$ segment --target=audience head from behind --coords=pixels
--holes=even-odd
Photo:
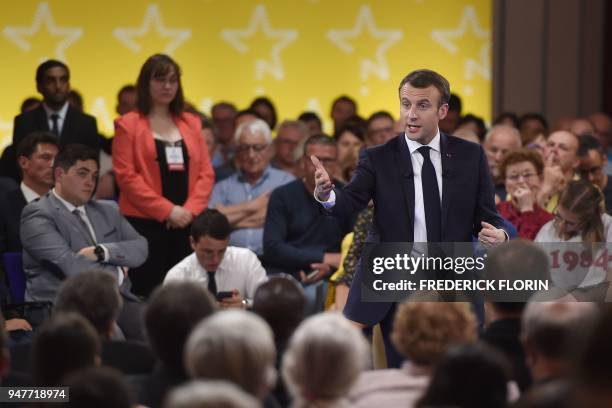
[[[52,188],[54,183],[53,168],[54,161],[59,151],[58,140],[56,136],[52,133],[44,131],[39,131],[31,133],[22,140],[17,147],[16,153],[18,165],[22,175],[22,181],[26,186],[34,191],[40,196],[44,195]]]
[[[230,382],[224,381],[209,381],[195,380],[176,388],[170,393],[164,404],[164,408],[257,408],[261,406],[260,401]]]
[[[341,95],[334,100],[332,104],[331,109],[330,115],[334,123],[334,133],[338,131],[344,124],[349,118],[353,117],[358,114],[357,102],[352,98],[346,95]]]
[[[276,275],[270,277],[268,281],[260,285],[257,290],[254,297],[252,311],[260,316],[268,323],[272,330],[278,347],[283,347],[287,342],[294,331],[304,319],[306,306],[306,297],[302,286],[290,275]]]
[[[504,125],[496,125],[489,130],[485,136],[483,146],[486,154],[490,172],[495,184],[502,184],[503,180],[501,174],[500,165],[505,156],[510,152],[521,148],[522,144],[520,134],[516,128]]]
[[[606,172],[607,160],[607,156],[606,152],[599,141],[593,136],[585,135],[580,137],[580,143],[578,151],[579,164],[578,173],[581,178],[589,181],[600,188],[603,191],[606,187],[608,183],[608,175]]]
[[[477,320],[468,303],[460,302],[437,302],[413,301],[409,300],[400,305],[395,315],[391,339],[397,351],[411,363],[425,369],[429,370],[443,357],[447,350],[453,346],[473,343],[477,338]]]
[[[117,94],[116,114],[123,115],[129,112],[134,111],[138,109],[138,105],[137,101],[138,95],[138,90],[135,86],[131,84],[127,84],[122,87]]]
[[[59,312],[52,315],[40,328],[35,334],[32,349],[32,363],[34,382],[40,386],[56,386],[61,384],[64,377],[75,371],[100,364],[101,341],[94,327],[83,317],[76,313],[70,312],[63,313]]]
[[[102,339],[110,339],[114,333],[115,323],[122,305],[122,300],[118,289],[117,278],[108,272],[97,270],[90,270],[71,276],[62,283],[57,296],[54,311],[59,312],[75,312],[86,318],[94,327]]]
[[[155,54],[147,59],[142,67],[137,80],[137,103],[138,111],[144,115],[148,115],[154,107],[166,108],[172,115],[177,116],[181,114],[185,105],[181,81],[181,71],[179,66],[170,56],[163,54]]]
[[[62,385],[69,388],[70,407],[81,408],[129,408],[134,406],[134,399],[131,390],[127,384],[121,372],[109,367],[88,367],[74,372],[65,377]]]
[[[42,95],[44,104],[52,110],[57,111],[61,110],[68,100],[68,96],[70,91],[70,72],[68,66],[61,61],[53,60],[47,60],[39,65],[36,72],[36,83],[38,92]]]
[[[305,124],[310,136],[323,133],[323,126],[320,116],[315,112],[309,111],[305,111],[299,115],[298,120],[299,121]]]
[[[54,190],[61,198],[77,207],[84,205],[91,200],[97,184],[99,165],[99,154],[92,148],[88,146],[77,144],[70,144],[63,147],[57,155],[55,159],[53,169],[55,186]]]
[[[368,345],[360,330],[340,314],[329,312],[313,316],[305,320],[296,330],[291,339],[282,361],[282,371],[284,380],[296,402],[296,406],[304,406],[339,402],[344,398],[361,373],[366,367],[368,359]]]
[[[424,394],[417,403],[416,407],[494,408],[502,408],[507,407],[509,370],[507,362],[502,355],[484,344],[475,343],[471,345],[459,346],[448,351],[434,369],[430,382]]]
[[[275,361],[276,353],[272,331],[263,319],[256,315],[247,311],[234,309],[218,312],[199,323],[190,335],[185,347],[184,358],[186,370],[191,378],[206,380],[224,380],[234,383],[250,394],[261,400],[265,398],[276,383],[276,376]]]
[[[145,310],[145,324],[147,336],[152,349],[164,366],[177,376],[186,377],[183,361],[183,352],[187,339],[195,326],[203,319],[214,313],[215,309],[215,301],[206,289],[197,283],[185,281],[171,282],[157,288],[151,296]]]
[[[439,121],[439,128],[441,132],[452,135],[458,127],[459,122],[461,118],[462,110],[462,101],[459,95],[451,92],[448,102],[448,111],[445,117]]]
[[[367,120],[367,130],[365,144],[369,147],[379,145],[385,143],[396,135],[394,128],[395,126],[395,121],[392,115],[386,111],[379,111],[372,114]]]
[[[238,167],[244,177],[248,182],[253,183],[261,179],[270,162],[273,153],[271,132],[269,127],[265,121],[261,119],[256,119],[240,124],[237,128],[235,136],[236,145],[235,152]]]
[[[585,335],[590,331],[598,315],[598,310],[594,303],[586,302],[554,301],[552,302],[530,302],[525,309],[522,317],[521,339],[525,352],[528,366],[535,383],[562,378],[574,371],[576,358],[581,354],[584,345]]]
[[[276,109],[272,101],[267,97],[263,96],[257,98],[253,100],[249,108],[257,112],[266,123],[267,123],[271,130],[275,129],[277,122],[277,116]]]
[[[304,175],[304,182],[308,191],[314,191],[315,185],[315,181],[314,177],[315,169],[311,159],[312,155],[316,156],[330,174],[337,174],[338,170],[338,149],[336,140],[323,134],[308,137],[304,144],[303,153],[301,160],[302,171]]]

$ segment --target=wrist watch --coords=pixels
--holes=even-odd
[[[102,246],[100,245],[96,245],[94,249],[94,253],[97,257],[97,261],[99,262],[103,262],[105,258],[105,252]]]

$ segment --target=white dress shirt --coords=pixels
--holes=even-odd
[[[235,289],[239,291],[242,297],[248,300],[252,300],[256,290],[259,285],[267,281],[266,273],[255,253],[246,248],[228,246],[223,258],[214,274],[217,290],[218,292],[225,291],[231,291]],[[199,262],[195,253],[192,253],[177,264],[167,273],[163,284],[174,281],[191,281],[201,283],[206,289],[208,286],[208,273]]]
[[[57,123],[59,134],[60,136],[62,133],[63,127],[67,113],[68,108],[69,104],[67,101],[59,111],[55,111],[51,109],[44,103],[42,104],[47,116],[48,125],[50,132],[53,128],[53,121],[50,115],[57,114],[59,117]]]
[[[57,194],[55,188],[51,191],[57,199],[67,208],[69,212],[73,213],[75,209],[78,211],[81,218],[86,225],[95,243],[97,244],[97,240],[95,232],[93,227],[88,217],[84,206],[75,207],[73,204],[65,200]],[[117,266],[117,272],[118,284],[121,285],[123,281],[124,277],[124,273],[123,269],[119,266]],[[109,253],[107,248],[103,244],[99,244],[103,249],[104,253],[104,257],[103,262],[107,262],[109,258]]]
[[[413,230],[414,234],[413,242],[427,242],[427,231],[426,227],[424,202],[421,177],[421,173],[424,160],[422,155],[418,151],[419,147],[426,146],[410,139],[405,135],[405,139],[411,156],[411,162],[413,170],[415,199],[414,220]],[[430,158],[435,169],[439,192],[440,200],[442,200],[442,167],[440,142],[441,138],[439,130],[438,130],[435,137],[426,145],[430,147]],[[320,201],[316,196],[316,189],[315,191],[315,199],[323,205],[326,209],[330,209],[335,205],[336,197],[335,193],[332,189],[328,200],[324,202]]]
[[[40,198],[40,195],[37,193],[32,189],[26,185],[25,185],[23,181],[20,184],[20,188],[25,199],[28,204],[36,199]]]

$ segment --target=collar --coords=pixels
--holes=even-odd
[[[85,205],[77,207],[65,200],[56,192],[55,188],[53,188],[52,191],[53,195],[68,209],[68,211],[72,213],[75,209],[79,210],[82,214],[86,214],[85,211]]]
[[[439,129],[438,129],[435,137],[431,140],[429,144],[427,144],[431,149],[441,153],[441,147],[440,149],[441,141],[441,137]],[[404,132],[404,136],[409,149],[411,156],[419,147],[425,146],[417,142],[409,139],[407,135]]]
[[[43,102],[42,105],[46,113],[48,119],[49,118],[50,118],[52,114],[58,114],[61,120],[64,120],[66,116],[69,105],[67,101],[59,111],[55,111],[51,109]]]
[[[41,196],[28,186],[22,181],[20,184],[20,188],[25,199],[27,203],[29,203],[39,198]]]
[[[259,184],[269,176],[271,167],[269,163],[264,170],[261,177],[253,184],[255,185]],[[237,169],[237,177],[238,181],[245,182],[246,182],[246,180],[242,173],[241,169]]]

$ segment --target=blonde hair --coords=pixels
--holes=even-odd
[[[467,302],[433,302],[407,301],[400,305],[395,316],[391,339],[398,352],[405,357],[417,364],[430,365],[438,361],[451,345],[470,343],[476,340],[477,334],[477,324],[476,319]]]

